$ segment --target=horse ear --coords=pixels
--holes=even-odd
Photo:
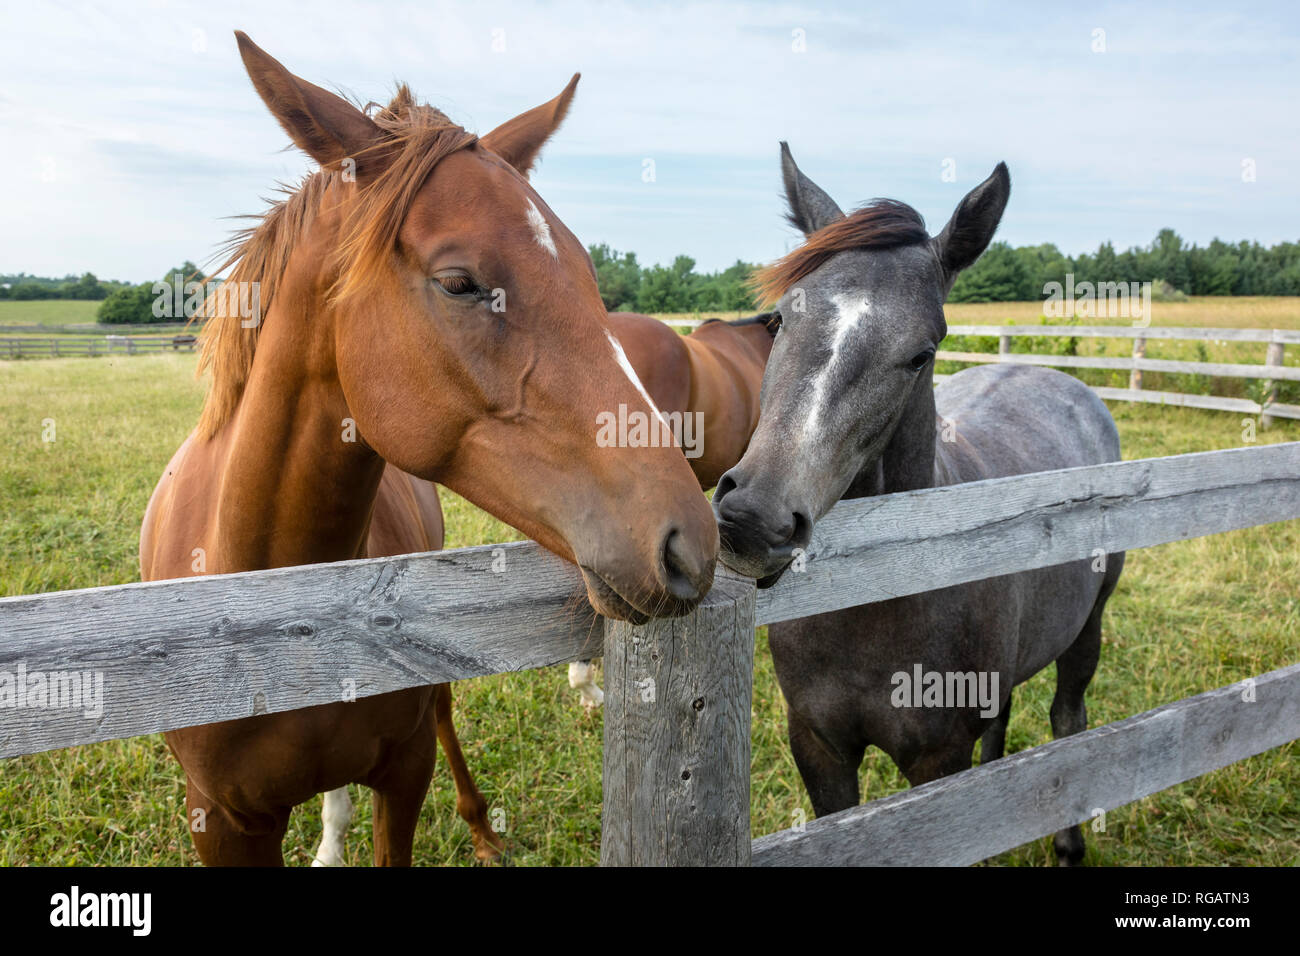
[[[780,141],[782,171],[789,210],[787,220],[807,236],[836,220],[843,217],[843,212],[829,195],[802,173],[794,161],[787,142]]]
[[[999,223],[1008,200],[1011,187],[1008,168],[1004,162],[1000,162],[989,177],[964,197],[951,219],[940,234],[932,240],[950,285],[959,272],[973,264],[988,246]]]
[[[341,97],[293,75],[280,63],[260,48],[243,31],[235,31],[242,61],[255,88],[269,109],[294,142],[323,167],[336,166],[348,158],[357,163],[357,174],[361,174],[364,154],[373,155],[374,148],[384,139],[383,131],[361,111]],[[372,162],[366,172],[375,172]]]
[[[510,120],[480,138],[480,143],[506,161],[527,178],[543,146],[559,127],[565,118],[572,102],[581,73],[575,73],[563,91],[553,99]]]

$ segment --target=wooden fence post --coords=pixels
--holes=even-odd
[[[1267,347],[1265,366],[1282,366],[1284,362],[1284,344],[1280,342],[1270,342]],[[1277,383],[1272,380],[1265,380],[1264,385],[1265,396],[1264,404],[1265,408],[1270,404],[1277,401]],[[1269,427],[1273,421],[1273,416],[1266,413],[1261,416],[1261,427]]]
[[[1141,390],[1143,387],[1143,373],[1140,368],[1134,367],[1130,373],[1130,379],[1129,386],[1130,390]],[[1133,359],[1137,360],[1145,357],[1146,351],[1146,338],[1139,337],[1134,339],[1132,354]]]
[[[604,641],[605,696],[601,864],[619,866],[749,866],[751,858],[750,799],[752,675],[753,671],[755,586],[750,582],[721,577],[693,615],[675,619],[654,620],[641,627],[607,620]]]
[[[1008,355],[1011,351],[1011,336],[1007,335],[1001,335],[999,338],[999,356]]]

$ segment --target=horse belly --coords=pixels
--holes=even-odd
[[[431,728],[433,687],[421,687],[349,701],[222,722],[166,733],[166,741],[199,791],[226,807],[251,816],[270,808],[290,807],[351,782],[364,782],[384,762],[388,753],[414,736]]]
[[[1093,561],[1089,559],[1021,573],[1015,576],[1025,596],[1018,621],[1018,650],[1014,684],[1022,683],[1057,659],[1077,638],[1095,605],[1103,584],[1104,573],[1092,571]]]

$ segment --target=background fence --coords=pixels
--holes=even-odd
[[[108,335],[97,337],[52,336],[48,337],[22,336],[0,337],[0,357],[9,359],[55,357],[91,357],[114,354],[145,354],[169,351],[193,351],[196,346],[196,336],[191,334],[149,336],[135,335]]]
[[[1274,417],[1300,419],[1300,405],[1277,403],[1276,381],[1300,381],[1300,366],[1285,366],[1284,351],[1286,344],[1300,344],[1300,331],[1273,329],[1204,328],[1195,327],[1063,326],[948,325],[949,336],[998,336],[999,346],[997,353],[939,350],[935,359],[968,363],[1012,363],[1064,368],[1129,370],[1129,388],[1093,386],[1095,393],[1107,399],[1153,403],[1262,415],[1266,427]],[[1260,343],[1265,346],[1262,365],[1179,361],[1146,358],[1147,342],[1152,339]],[[1266,380],[1264,403],[1248,399],[1143,389],[1143,371]],[[1018,337],[1057,338],[1132,339],[1132,357],[1079,356],[1012,352],[1011,340]],[[670,325],[695,328],[705,321],[701,319],[669,320]],[[935,375],[936,382],[949,376]]]
[[[77,709],[13,708],[0,720],[0,756],[10,756],[339,701],[348,680],[358,696],[605,655],[606,703],[601,859],[607,864],[971,863],[1300,736],[1300,663],[1174,703],[751,842],[749,808],[751,670],[754,626],[1083,558],[1300,517],[1300,442],[1067,469],[842,502],[817,525],[805,568],[766,592],[721,569],[714,590],[691,616],[633,627],[574,609],[581,582],[577,570],[531,542],[0,599],[0,670],[104,672],[104,714],[89,719]]]

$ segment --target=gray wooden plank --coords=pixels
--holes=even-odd
[[[529,542],[454,551],[0,599],[0,670],[103,672],[107,694],[104,713],[89,719],[79,710],[19,708],[6,711],[0,723],[0,756],[10,756],[341,700],[347,680],[357,696],[598,656],[603,646],[574,568]],[[1052,472],[843,503],[818,524],[805,569],[758,596],[759,624],[1090,556],[1094,548],[1118,551],[1297,516],[1300,442]]]
[[[940,350],[935,356],[937,360],[977,363],[1017,364],[1048,367],[1129,370],[1135,369],[1182,374],[1199,374],[1211,376],[1285,380],[1300,380],[1300,366],[1282,366],[1178,361],[1127,357],[1101,357],[1015,353],[958,352]]]
[[[1208,395],[1159,391],[1143,389],[1139,390],[1101,386],[1091,386],[1092,391],[1104,399],[1141,402],[1224,411],[1238,412],[1249,415],[1258,415],[1262,406],[1251,400]]]
[[[1145,327],[1129,325],[1071,326],[1036,326],[956,324],[948,326],[948,335],[964,335],[1036,337],[1128,338],[1293,343],[1300,342],[1300,331],[1276,329],[1240,329],[1205,327]]]
[[[87,718],[84,708],[0,707],[0,758],[325,703],[429,684],[601,656],[602,632],[584,594],[576,568],[532,543],[514,543],[453,551],[249,572],[0,599],[0,672],[102,672],[104,683],[103,714]]]
[[[802,832],[789,829],[754,841],[754,866],[848,865],[969,865],[1111,810],[1300,737],[1300,663],[1253,678],[1249,694],[1244,681],[1163,706],[1146,713],[1053,742],[806,824]]]
[[[1300,517],[1300,441],[1054,471],[841,502],[816,525],[802,571],[788,571],[777,585],[758,594],[757,619],[760,625],[1092,556],[1098,548],[1109,553]]]

